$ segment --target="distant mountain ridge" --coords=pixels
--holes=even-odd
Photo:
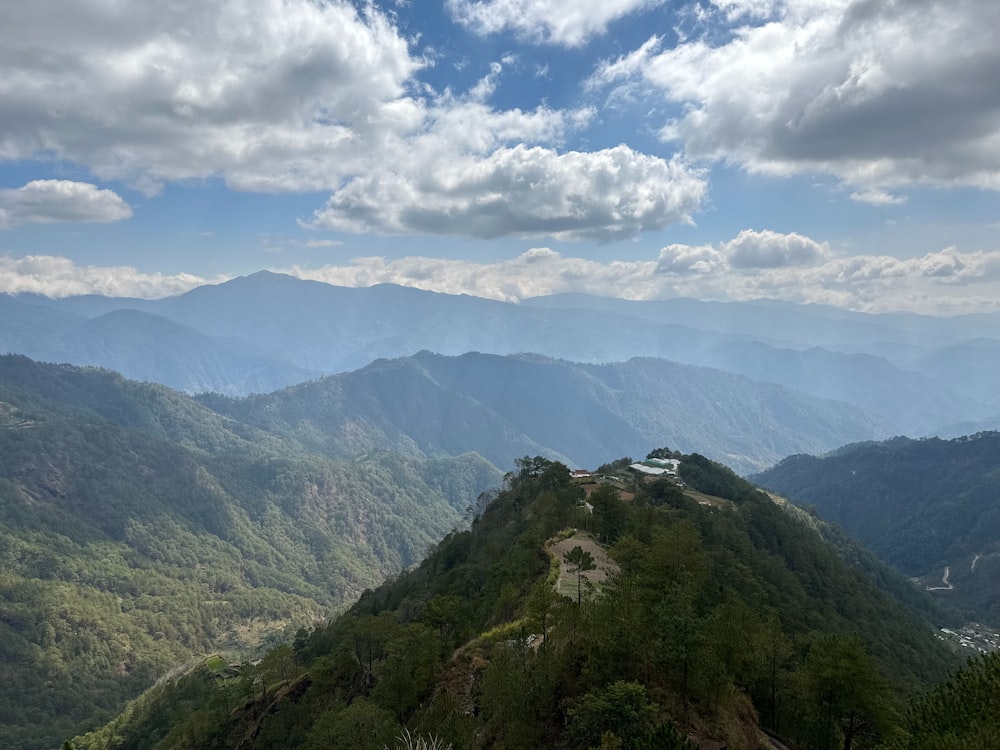
[[[286,435],[307,444],[311,450],[334,456],[358,455],[381,447],[453,454],[472,449],[501,467],[524,455],[542,454],[575,465],[594,467],[609,455],[643,455],[650,445],[665,443],[687,450],[699,445],[703,452],[744,472],[760,469],[795,451],[832,449],[846,441],[876,437],[879,428],[857,409],[719,371],[644,357],[607,365],[582,364],[531,355],[502,356],[474,353],[451,357],[421,351],[415,357],[377,361],[363,369],[292,387],[279,392],[235,400],[203,395],[199,400],[218,411],[272,433]]]
[[[642,302],[577,295],[554,295],[513,304],[462,295],[449,295],[390,285],[356,288],[338,287],[267,272],[261,272],[158,301],[87,296],[54,300],[30,295],[0,297],[0,349],[47,361],[98,364],[191,393],[213,391],[233,396],[274,390],[318,377],[355,370],[379,358],[394,359],[427,350],[451,356],[473,351],[504,355],[525,352],[592,364],[625,361],[637,356],[659,357],[683,363],[711,367],[841,401],[865,410],[879,427],[878,436],[935,434],[954,424],[974,424],[1000,415],[1000,399],[994,398],[987,384],[1000,377],[1000,359],[988,347],[1000,350],[1000,318],[983,315],[944,319],[913,315],[868,315],[814,305],[801,306],[771,301],[724,303],[680,299]]]

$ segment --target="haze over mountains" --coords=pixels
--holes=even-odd
[[[1000,414],[1000,399],[988,385],[1000,376],[1000,341],[994,339],[1000,320],[991,314],[941,318],[905,314],[869,315],[818,306],[799,306],[778,302],[716,303],[681,299],[641,302],[576,295],[542,297],[515,304],[388,285],[365,288],[340,288],[265,271],[170,298],[147,300],[84,296],[56,300],[28,295],[0,297],[0,350],[21,353],[36,359],[105,366],[133,378],[158,382],[191,393],[212,391],[234,396],[271,391],[318,377],[362,368],[375,359],[405,357],[422,350],[453,355],[474,351],[502,354],[531,352],[582,363],[622,362],[639,355],[710,367],[793,388],[816,397],[841,401],[863,410],[874,427],[871,437],[969,432]],[[864,437],[844,434],[839,444]]]

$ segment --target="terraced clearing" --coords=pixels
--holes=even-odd
[[[618,572],[619,566],[608,557],[606,552],[588,532],[578,531],[571,536],[558,542],[548,544],[547,548],[559,558],[560,572],[556,587],[558,593],[575,600],[577,596],[577,574],[574,566],[566,560],[566,554],[578,546],[591,554],[595,563],[595,569],[583,572],[584,586],[588,588],[597,588],[611,575]]]

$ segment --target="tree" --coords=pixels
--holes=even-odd
[[[594,570],[596,567],[593,557],[589,551],[584,550],[581,546],[577,545],[568,552],[565,557],[566,561],[572,565],[577,576],[578,590],[577,604],[580,605],[582,598],[582,583],[583,573],[587,571]]]
[[[802,673],[806,691],[819,713],[822,747],[830,748],[839,732],[843,739],[843,750],[851,750],[856,739],[865,738],[877,739],[890,725],[889,704],[890,692],[888,683],[882,676],[857,635],[832,635],[819,640],[809,651]]]
[[[570,722],[570,734],[574,740],[574,747],[591,747],[602,742],[607,733],[620,739],[624,747],[630,747],[634,739],[643,736],[651,729],[656,711],[654,706],[648,702],[645,685],[637,682],[617,681],[610,685],[592,690],[580,698],[567,712]]]
[[[591,495],[589,500],[593,508],[596,531],[599,541],[606,544],[615,542],[624,529],[626,519],[625,512],[618,490],[609,484],[601,484]]]

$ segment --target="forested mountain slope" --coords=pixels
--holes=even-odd
[[[802,455],[789,457],[778,465],[754,477],[757,482],[784,495],[798,504],[814,506],[820,515],[842,526],[847,532],[908,575],[919,577],[934,594],[962,606],[970,616],[1000,625],[1000,514],[1000,433],[991,432],[950,440],[896,438],[885,442],[850,445],[820,458]]]
[[[350,748],[366,750],[405,746],[394,739],[404,731],[455,750],[619,747],[640,750],[688,748],[687,736],[735,749],[769,747],[761,725],[808,747],[866,747],[895,736],[902,699],[941,678],[956,661],[927,624],[846,564],[814,531],[726,469],[697,455],[682,456],[680,473],[690,489],[685,492],[668,479],[633,484],[634,498],[623,501],[612,483],[592,487],[587,511],[582,487],[571,483],[565,466],[539,458],[521,460],[497,498],[482,506],[470,530],[450,533],[418,568],[366,594],[343,616],[274,650],[257,665],[228,665],[216,659],[150,692],[106,728],[74,740],[82,750],[196,748]],[[596,565],[603,574],[584,586],[582,576]],[[554,585],[562,577],[575,595],[562,596]]]
[[[356,455],[379,447],[455,453],[473,449],[498,465],[509,465],[516,458],[537,453],[591,468],[610,455],[645,454],[647,447],[668,440],[683,450],[697,449],[742,471],[759,469],[794,451],[828,450],[842,443],[843,436],[872,437],[878,429],[860,412],[845,405],[813,398],[790,390],[717,371],[653,359],[637,359],[610,365],[587,365],[529,355],[503,357],[474,353],[449,358],[423,351],[414,357],[378,362],[360,370],[241,400],[205,396],[198,399],[217,411],[275,433],[287,435],[329,455]]]
[[[49,748],[80,728],[104,720],[161,674],[209,651],[229,648],[249,652],[263,640],[322,618],[386,576],[421,559],[428,547],[459,522],[469,499],[499,481],[499,472],[478,456],[426,459],[417,455],[373,454],[363,461],[337,461],[311,454],[295,444],[217,414],[165,387],[135,383],[105,371],[41,365],[19,357],[0,357],[0,672],[0,747],[22,749]]]

